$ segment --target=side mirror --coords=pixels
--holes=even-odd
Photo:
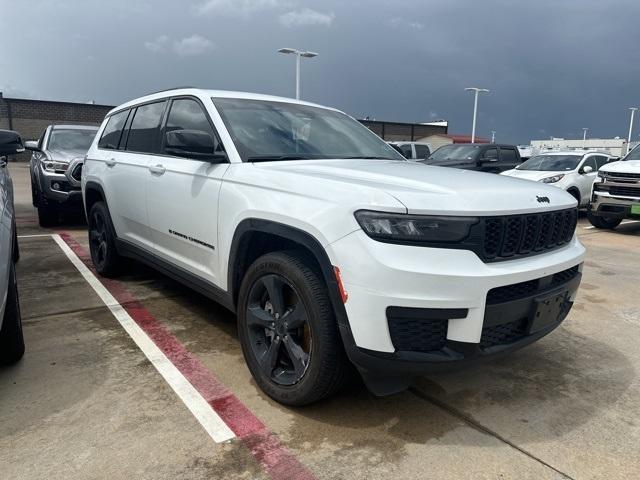
[[[587,174],[593,172],[593,168],[592,167],[587,165],[582,168],[582,172],[583,174]]]
[[[40,152],[40,148],[38,146],[38,141],[30,140],[31,141],[26,141],[24,144],[25,149],[36,152]]]
[[[0,156],[12,155],[24,152],[25,149],[22,140],[20,136],[17,132],[9,130],[0,130]]]
[[[165,137],[165,152],[171,155],[199,160],[210,161],[218,160],[219,161],[226,160],[227,156],[224,152],[215,152],[216,143],[213,135],[207,132],[199,130],[191,130],[183,129],[181,130],[174,130],[166,132]]]

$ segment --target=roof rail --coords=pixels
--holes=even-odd
[[[176,86],[178,87],[174,87],[151,92],[145,95],[145,96],[169,91],[183,89],[197,88],[198,87],[188,86]]]

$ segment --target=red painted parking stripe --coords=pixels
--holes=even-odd
[[[246,406],[209,370],[159,321],[118,281],[101,277],[95,272],[90,257],[84,248],[68,233],[60,232],[60,236],[85,265],[92,271],[103,285],[176,367],[188,380],[249,450],[254,457],[273,479],[310,480],[315,477]]]

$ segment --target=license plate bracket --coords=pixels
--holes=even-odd
[[[568,300],[569,292],[565,290],[561,292],[557,292],[538,297],[534,300],[533,311],[530,324],[530,333],[534,333],[543,329],[557,322],[564,311]]]

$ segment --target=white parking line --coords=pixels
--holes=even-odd
[[[51,236],[84,278],[98,295],[123,328],[191,412],[214,441],[219,443],[236,437],[234,433],[194,387],[138,325],[121,305],[57,233]]]
[[[638,220],[627,220],[629,221],[624,221],[619,224],[622,225],[635,223],[639,223],[640,221]],[[594,229],[597,227],[591,226],[586,226],[588,227],[583,227],[583,229]]]
[[[44,237],[50,237],[53,235],[51,234],[29,234],[25,235],[18,235],[18,238],[27,238]]]

